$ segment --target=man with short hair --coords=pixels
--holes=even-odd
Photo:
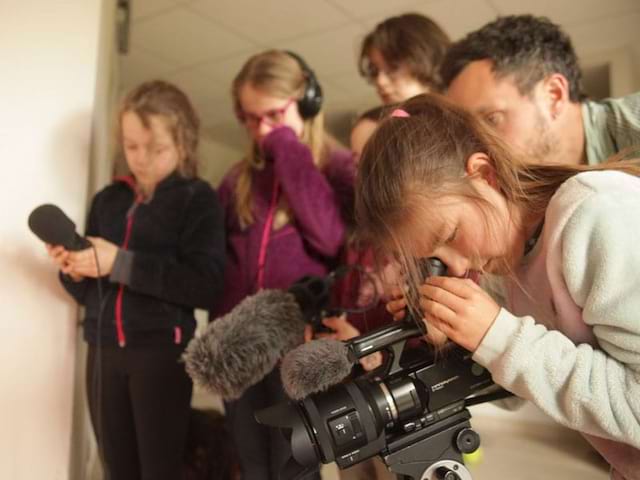
[[[581,89],[581,74],[575,52],[568,36],[556,25],[545,18],[528,15],[500,17],[452,45],[441,66],[441,74],[448,98],[483,119],[513,148],[535,162],[569,164],[597,164],[622,151],[640,156],[640,92],[622,98],[599,101],[588,100]],[[584,434],[589,442],[614,466],[611,479],[622,480],[640,480],[640,451],[631,446]],[[483,285],[501,302],[500,283],[494,281]]]
[[[570,39],[561,29],[546,18],[527,15],[501,17],[453,44],[445,57],[441,70],[447,97],[455,103],[478,115],[494,128],[507,142],[534,161],[549,163],[590,164],[601,163],[611,156],[628,148],[640,146],[640,92],[622,98],[597,101],[587,100],[581,88],[581,71]]]

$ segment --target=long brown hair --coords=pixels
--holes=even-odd
[[[294,98],[301,98],[306,85],[306,77],[298,61],[284,51],[270,50],[250,57],[233,80],[232,87],[232,96],[236,112],[241,111],[240,98],[240,90],[246,83],[268,95],[285,99]],[[257,144],[252,142],[249,151],[241,164],[235,190],[236,211],[242,225],[247,226],[253,223],[252,200],[251,188],[252,182],[252,173],[256,170],[261,170],[264,166],[264,160]],[[318,168],[322,169],[325,165],[331,144],[331,140],[324,130],[324,115],[321,110],[315,117],[305,120],[304,125],[302,140],[310,149],[315,163]],[[280,213],[287,207],[281,204]]]
[[[362,43],[358,63],[358,68],[361,75],[365,77],[370,76],[370,62],[369,57],[373,49],[378,50],[390,68],[405,66],[413,77],[422,84],[437,92],[442,90],[442,81],[439,68],[444,58],[450,43],[449,37],[439,25],[428,17],[415,13],[408,13],[388,18],[376,25],[373,31],[367,34]]]
[[[141,84],[129,92],[122,101],[119,110],[117,120],[117,127],[118,145],[122,146],[122,116],[127,112],[135,113],[146,128],[150,128],[150,116],[160,116],[164,121],[180,154],[178,162],[178,171],[183,177],[192,178],[197,176],[198,159],[197,154],[200,122],[197,114],[187,95],[176,86],[168,82],[159,80],[153,80]]]
[[[640,160],[615,161],[622,157],[616,156],[606,163],[592,166],[585,165],[537,164],[515,154],[475,117],[436,95],[419,95],[399,106],[409,115],[397,118],[393,116],[383,120],[365,147],[360,161],[356,186],[356,219],[363,237],[376,246],[386,245],[405,257],[402,241],[398,236],[399,228],[409,222],[418,208],[439,197],[450,194],[474,199],[486,204],[472,187],[466,171],[467,160],[474,153],[485,153],[495,169],[496,183],[513,212],[515,208],[533,218],[542,218],[552,196],[563,182],[580,172],[598,170],[616,170],[640,176]],[[415,259],[401,258],[406,269],[414,270]]]

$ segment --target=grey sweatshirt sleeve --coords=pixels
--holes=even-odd
[[[134,259],[134,253],[123,249],[119,247],[109,278],[111,282],[127,284],[130,282]]]
[[[558,422],[578,431],[640,447],[640,191],[635,196],[622,189],[592,195],[585,199],[568,220],[562,229],[562,274],[573,302],[582,310],[582,320],[592,328],[599,347],[583,344],[576,345],[560,331],[549,330],[530,317],[516,317],[503,308],[473,357],[492,372],[494,381],[519,396],[532,401]]]

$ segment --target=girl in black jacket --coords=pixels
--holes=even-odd
[[[196,177],[196,153],[199,123],[196,113],[185,94],[173,85],[158,80],[140,85],[125,98],[119,114],[119,138],[131,175],[117,179],[93,198],[86,231],[93,248],[71,253],[60,246],[47,246],[50,255],[59,266],[64,287],[85,308],[84,337],[89,344],[87,378],[87,388],[91,417],[109,480],[179,479],[188,424],[192,384],[179,360],[195,329],[194,308],[209,309],[222,292],[225,244],[222,212],[215,193],[208,184]]]

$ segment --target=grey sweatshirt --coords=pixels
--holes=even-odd
[[[640,344],[640,179],[620,172],[607,171],[582,173],[563,183],[549,203],[541,236],[533,249],[525,258],[507,287],[508,310],[503,308],[474,355],[474,359],[491,371],[494,381],[519,396],[533,402],[558,422],[583,433],[611,464],[614,469],[628,479],[640,478]]]

